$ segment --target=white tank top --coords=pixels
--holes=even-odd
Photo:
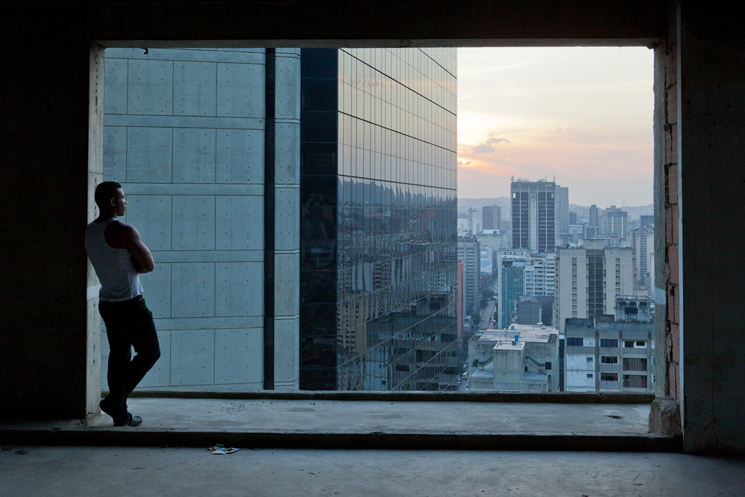
[[[101,284],[101,288],[99,292],[99,299],[112,302],[126,301],[141,295],[143,290],[136,270],[131,260],[132,255],[130,249],[119,249],[109,246],[105,240],[105,229],[111,222],[116,221],[115,217],[100,223],[92,222],[87,226],[85,236],[85,248]]]

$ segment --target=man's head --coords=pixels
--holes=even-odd
[[[95,201],[101,213],[110,213],[115,216],[119,216],[123,215],[126,209],[126,201],[124,193],[119,183],[110,181],[106,181],[99,184],[96,188],[94,195]]]

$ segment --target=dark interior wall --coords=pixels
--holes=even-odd
[[[678,160],[678,176],[670,179],[669,190],[676,187],[679,221],[673,220],[673,228],[678,228],[680,270],[676,314],[680,328],[681,380],[683,427],[687,451],[745,451],[745,377],[742,373],[742,358],[745,353],[745,313],[741,302],[745,291],[745,259],[743,255],[745,207],[745,150],[742,145],[745,134],[745,39],[740,18],[702,7],[698,2],[684,2],[677,13],[676,70],[677,136],[672,153]]]
[[[0,298],[3,302],[0,318],[0,410],[2,414],[41,417],[83,417],[86,405],[87,347],[87,263],[82,241],[88,213],[89,95],[90,42],[84,41],[66,41],[51,45],[39,45],[24,39],[0,54],[0,162],[3,171],[0,187],[3,209],[3,235],[0,239]]]

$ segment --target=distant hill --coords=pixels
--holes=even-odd
[[[510,210],[510,199],[507,197],[498,197],[496,198],[480,198],[476,199],[462,198],[458,198],[458,213],[465,213],[471,208],[478,210],[482,210],[484,206],[493,205],[497,205],[502,207],[503,219]],[[630,219],[637,219],[642,215],[653,215],[653,204],[649,204],[642,206],[625,206],[617,205],[617,207],[627,212]],[[589,212],[590,206],[583,206],[570,203],[570,211],[576,211],[580,219],[589,217]]]

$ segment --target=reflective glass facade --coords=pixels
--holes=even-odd
[[[456,49],[306,49],[302,50],[301,268],[300,389],[325,390],[444,390],[457,388],[456,272],[457,268],[456,201],[456,128],[457,108]]]

